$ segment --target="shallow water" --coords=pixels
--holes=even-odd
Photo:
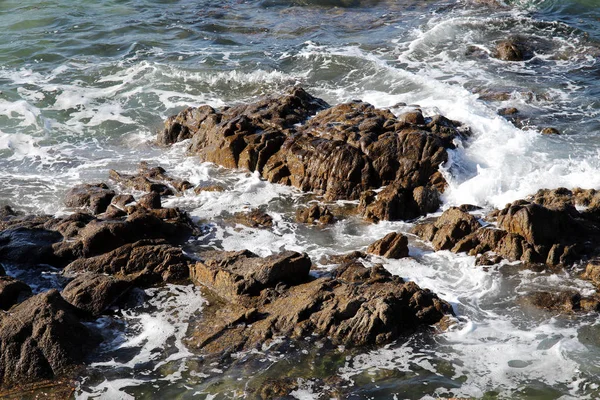
[[[174,198],[167,203],[184,208],[203,225],[204,235],[189,243],[188,251],[214,247],[229,250],[249,248],[263,256],[284,249],[306,251],[315,263],[324,255],[362,249],[388,232],[409,230],[411,224],[400,222],[371,225],[350,216],[327,228],[299,226],[292,222],[295,208],[311,198],[293,189],[266,183],[253,174],[222,169],[185,156],[185,142],[170,149],[158,149],[152,142],[164,119],[187,106],[208,103],[216,107],[244,101],[297,84],[332,104],[359,98],[398,113],[397,103],[419,104],[426,114],[441,113],[471,126],[475,136],[452,153],[444,173],[450,183],[443,207],[470,202],[491,209],[545,187],[600,188],[600,71],[600,14],[594,0],[508,1],[489,6],[462,1],[321,0],[205,1],[43,1],[32,5],[6,0],[0,4],[0,152],[0,200],[26,212],[65,213],[62,197],[68,188],[83,181],[106,181],[109,168],[130,172],[143,159],[193,183],[220,183],[227,191]],[[429,398],[444,397],[570,399],[600,398],[600,328],[596,315],[558,316],[530,309],[519,299],[530,290],[568,288],[591,292],[592,286],[567,274],[535,273],[500,264],[485,272],[469,257],[432,251],[416,239],[411,240],[411,260],[380,260],[390,271],[431,289],[453,305],[461,323],[441,335],[417,335],[383,349],[355,353],[319,350],[310,340],[303,349],[274,348],[213,364],[194,355],[183,340],[191,322],[201,317],[205,301],[193,287],[153,289],[133,300],[131,308],[96,323],[106,338],[78,392],[79,398],[210,398],[251,397],[266,378],[289,376],[303,379],[296,398],[318,398],[324,390],[317,379],[332,375],[344,378],[347,398]],[[537,51],[526,62],[502,62],[490,57],[495,41],[515,35],[525,36]],[[275,217],[274,229],[265,231],[231,225],[226,216],[260,205]],[[496,114],[503,106],[520,109],[518,127]],[[56,273],[33,277],[41,287],[57,284]],[[544,136],[539,133],[545,126],[559,129],[561,136]]]

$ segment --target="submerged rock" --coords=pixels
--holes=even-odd
[[[272,96],[248,105],[242,105],[218,111],[207,106],[187,110],[167,120],[164,132],[159,135],[159,142],[166,144],[185,138],[191,138],[190,152],[198,154],[203,161],[210,161],[229,168],[242,168],[258,172],[271,182],[294,186],[323,195],[326,200],[350,199],[357,201],[365,191],[389,185],[390,194],[367,214],[379,219],[388,218],[413,218],[439,208],[439,193],[445,188],[445,182],[438,169],[447,159],[446,148],[454,148],[454,140],[468,136],[470,131],[460,123],[438,116],[426,119],[418,112],[398,118],[388,110],[378,109],[367,103],[357,101],[330,107],[323,101],[313,97],[300,88],[294,88],[280,96]],[[389,211],[398,206],[409,211],[396,213]],[[374,202],[377,196],[371,196]]]
[[[435,323],[452,310],[449,304],[441,300],[430,291],[421,289],[413,282],[405,282],[400,278],[392,275],[381,266],[367,268],[358,262],[351,262],[340,265],[330,276],[315,278],[309,276],[310,261],[299,253],[287,252],[262,259],[246,251],[242,252],[209,252],[203,262],[197,264],[192,273],[195,282],[208,288],[212,293],[220,298],[220,306],[206,309],[203,320],[196,325],[189,340],[191,344],[207,353],[228,352],[254,348],[276,337],[300,338],[311,334],[330,339],[335,344],[350,346],[379,345],[390,342],[406,332]]]
[[[4,314],[0,320],[0,379],[3,386],[19,384],[45,379],[51,379],[72,372],[75,367],[82,364],[89,352],[100,342],[100,338],[96,336],[84,325],[78,319],[75,312],[75,308],[65,301],[55,289],[30,298],[12,308],[8,314]]]
[[[234,221],[250,227],[257,228],[271,228],[273,225],[273,219],[270,215],[263,211],[259,209],[255,209],[248,212],[242,212],[236,213],[234,217]]]
[[[525,49],[521,43],[515,40],[510,39],[508,40],[504,40],[498,43],[495,50],[495,57],[501,60],[506,61],[523,61]]]

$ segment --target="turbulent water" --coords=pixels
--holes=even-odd
[[[437,112],[470,125],[475,135],[462,147],[452,151],[443,172],[451,185],[444,195],[444,207],[468,203],[491,209],[528,195],[540,188],[579,187],[600,189],[600,12],[596,0],[511,0],[495,2],[380,0],[230,0],[24,1],[0,1],[0,189],[0,201],[28,212],[58,214],[66,213],[62,200],[66,190],[79,182],[106,181],[109,168],[131,172],[143,159],[195,184],[217,183],[226,187],[224,192],[191,193],[167,202],[187,210],[203,227],[205,234],[188,244],[188,252],[204,248],[235,250],[248,248],[263,256],[285,249],[307,252],[315,263],[324,255],[362,249],[392,230],[408,231],[412,224],[383,222],[372,226],[352,216],[326,228],[293,224],[294,209],[310,198],[296,190],[263,182],[257,175],[221,169],[185,155],[185,143],[163,150],[152,143],[165,118],[190,105],[209,104],[216,107],[251,100],[298,83],[331,105],[357,98],[398,112],[397,103],[419,104],[427,116]],[[442,397],[550,399],[594,399],[600,397],[600,325],[597,314],[565,316],[530,309],[521,302],[522,295],[536,289],[553,290],[572,288],[591,294],[593,286],[567,274],[523,272],[506,263],[482,270],[471,257],[432,251],[418,240],[410,239],[411,260],[380,260],[389,271],[431,289],[453,305],[460,323],[443,334],[414,336],[385,348],[351,353],[339,348],[326,352],[308,341],[294,349],[267,349],[208,364],[184,344],[189,325],[201,317],[206,301],[193,286],[169,286],[140,292],[129,308],[93,324],[106,339],[92,359],[76,393],[79,398],[251,398],[265,379],[286,377],[299,378],[300,388],[291,394],[299,399],[319,398],[324,389],[315,379],[331,376],[340,377],[347,398],[428,399]],[[536,52],[525,62],[502,62],[490,56],[498,40],[517,35],[525,37]],[[231,225],[225,217],[261,205],[274,217],[274,229],[266,231]],[[55,271],[28,279],[37,289],[61,283]],[[496,113],[502,107],[518,107],[520,119],[513,124]],[[546,126],[558,129],[562,135],[540,135]]]

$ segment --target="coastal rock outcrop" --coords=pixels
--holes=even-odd
[[[568,189],[560,188],[552,190],[541,190],[526,200],[519,200],[507,205],[504,209],[493,212],[487,217],[496,221],[496,226],[490,225],[482,227],[475,217],[457,208],[451,208],[443,213],[441,217],[434,222],[423,223],[414,227],[414,233],[426,240],[431,241],[435,250],[450,250],[454,252],[467,252],[472,255],[483,254],[490,251],[508,260],[553,265],[570,265],[584,257],[594,256],[599,251],[600,235],[600,212],[600,193],[594,190]]]
[[[82,364],[90,350],[98,344],[100,339],[81,323],[76,315],[75,308],[64,300],[55,289],[30,298],[12,308],[9,313],[3,314],[0,319],[0,381],[3,387],[45,379],[51,379],[71,371],[78,365]]]
[[[160,166],[151,167],[145,162],[141,162],[137,174],[132,175],[120,173],[114,170],[109,170],[109,175],[111,179],[125,187],[131,189],[146,192],[155,192],[164,196],[179,194],[194,186],[188,181],[172,177]]]
[[[92,272],[98,274],[108,274],[123,280],[131,281],[140,286],[146,286],[159,282],[173,282],[180,281],[188,277],[189,273],[188,264],[190,260],[183,253],[181,248],[173,246],[166,241],[157,239],[152,240],[148,239],[132,243],[128,243],[108,252],[96,256],[76,259],[64,268],[63,273],[68,274],[73,274],[81,272]]]
[[[250,227],[257,228],[271,228],[273,225],[273,219],[270,215],[263,211],[259,209],[254,209],[248,212],[239,212],[234,215],[234,221]]]
[[[408,257],[409,253],[408,244],[408,238],[400,233],[395,232],[391,232],[381,239],[375,242],[368,247],[367,252],[373,254],[393,259]]]
[[[82,273],[73,280],[62,290],[61,294],[64,299],[75,307],[88,313],[93,316],[98,316],[108,308],[117,302],[127,293],[132,286],[131,282],[106,275],[90,273]]]
[[[440,165],[447,161],[446,149],[453,148],[455,139],[467,138],[471,131],[460,123],[440,116],[425,119],[419,110],[397,118],[391,111],[376,108],[366,102],[356,101],[331,107],[297,87],[280,96],[267,97],[251,104],[216,110],[209,107],[189,108],[166,121],[164,130],[158,137],[159,143],[168,144],[187,138],[191,139],[189,151],[202,159],[230,168],[241,168],[259,172],[263,177],[271,182],[295,186],[304,191],[311,191],[324,196],[325,200],[362,199],[364,212],[371,219],[407,219],[423,215],[439,207],[439,193],[444,190],[445,181],[438,170]],[[363,192],[390,185],[386,192],[363,195]],[[403,212],[392,212],[399,207]]]
[[[262,259],[249,252],[209,252],[204,255],[204,259],[192,268],[192,278],[196,284],[205,286],[210,292],[208,296],[217,296],[220,307],[210,307],[204,310],[204,319],[194,326],[189,343],[209,354],[250,349],[276,337],[300,338],[310,333],[347,346],[359,346],[388,343],[406,332],[438,322],[446,314],[452,313],[451,306],[429,291],[420,288],[413,282],[405,282],[399,277],[393,276],[380,265],[369,268],[356,261],[342,264],[329,275],[318,278],[309,276],[310,261],[306,256],[293,252],[286,252]]]
[[[7,310],[13,306],[31,295],[32,292],[30,287],[22,281],[6,276],[0,276],[0,309]]]
[[[104,182],[99,184],[82,184],[74,187],[68,191],[65,197],[65,206],[73,208],[83,208],[95,215],[105,212],[116,193],[108,187]]]
[[[327,206],[322,206],[315,204],[311,206],[306,208],[302,208],[296,211],[296,221],[301,223],[312,224],[318,223],[326,225],[331,224],[335,222],[335,218],[333,214]]]

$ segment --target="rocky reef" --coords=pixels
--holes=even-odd
[[[367,103],[356,101],[331,107],[323,100],[313,97],[301,88],[295,87],[283,94],[264,98],[252,103],[216,110],[208,106],[187,109],[167,120],[164,129],[158,136],[158,142],[167,145],[190,138],[189,153],[198,155],[202,161],[208,161],[230,168],[239,168],[258,172],[270,182],[293,186],[322,195],[325,200],[360,200],[362,212],[370,221],[412,219],[436,210],[440,204],[439,194],[444,191],[446,183],[438,168],[448,159],[447,149],[455,148],[454,141],[467,138],[471,131],[462,124],[439,115],[426,119],[419,110],[396,117],[390,110],[378,109]],[[377,195],[373,190],[384,186],[385,190]]]

